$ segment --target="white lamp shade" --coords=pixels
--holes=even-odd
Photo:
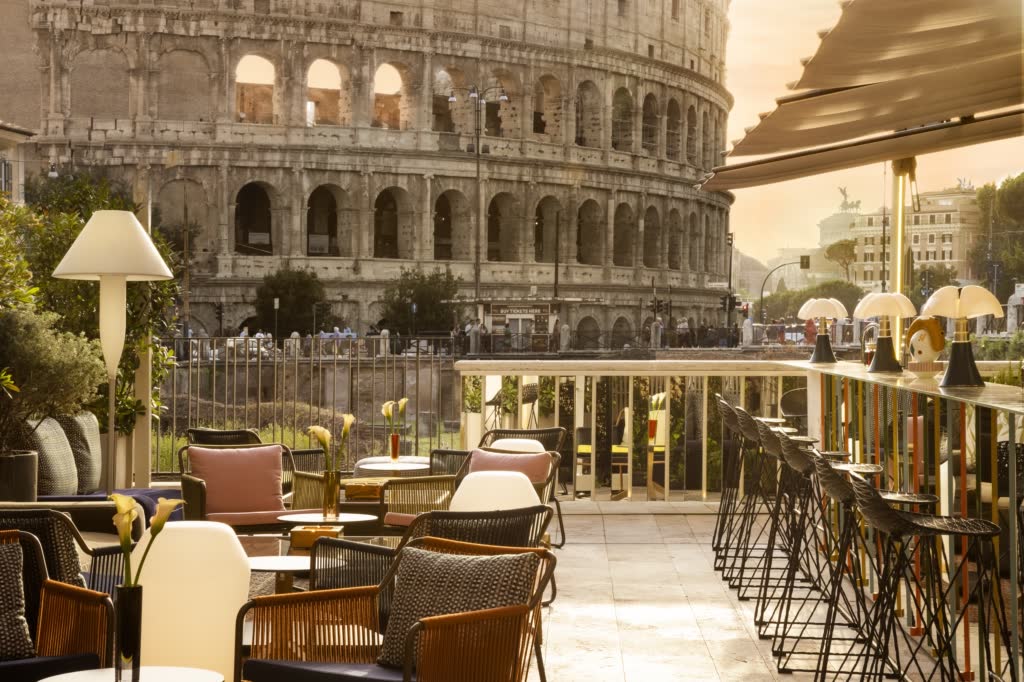
[[[849,316],[849,314],[844,304],[840,300],[833,298],[828,299],[832,302],[836,309],[837,315],[834,317],[841,318],[845,318]]]
[[[1000,318],[1004,317],[1004,312],[997,298],[989,291],[983,287],[975,285],[969,285],[959,289],[951,285],[947,285],[935,291],[922,306],[922,314],[952,318],[973,318],[990,315]]]
[[[249,562],[234,530],[225,524],[201,521],[167,522],[146,559],[140,581],[143,586],[142,633],[141,660],[148,666],[183,666],[214,670],[229,680],[233,678],[234,660],[234,630],[236,614],[248,598],[250,575]],[[133,567],[137,567],[151,537],[148,531],[132,551]]]
[[[523,508],[542,504],[533,485],[525,474],[517,471],[480,471],[468,474],[462,481],[453,496],[449,507],[450,511],[494,511]]]
[[[810,319],[823,317],[828,318],[837,318],[846,316],[846,312],[842,304],[833,299],[817,298],[812,298],[805,302],[799,311],[797,315],[799,319]]]
[[[132,212],[117,210],[101,210],[94,213],[53,273],[53,277],[67,279],[97,280],[104,276],[122,277],[128,281],[172,280],[173,275],[159,254],[151,239]]]
[[[872,317],[889,316],[911,317],[917,314],[915,306],[905,295],[898,293],[876,293],[865,296],[859,303],[854,313],[854,318],[863,319]]]

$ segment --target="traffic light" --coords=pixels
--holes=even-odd
[[[729,295],[725,295],[720,298],[722,310],[727,312],[730,308],[730,305],[733,298]]]
[[[667,301],[663,300],[658,300],[656,310],[658,314],[667,312]]]

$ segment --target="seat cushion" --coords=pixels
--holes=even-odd
[[[404,664],[406,638],[409,630],[420,619],[432,616],[494,608],[527,603],[536,578],[539,557],[532,553],[479,556],[444,554],[405,546],[400,555],[395,589],[378,664],[401,668]]]
[[[488,447],[492,449],[508,452],[527,453],[538,453],[545,452],[544,446],[538,441],[534,439],[524,438],[500,438],[491,443]]]
[[[34,656],[35,652],[25,614],[25,598],[23,580],[23,557],[21,545],[17,542],[0,544],[0,661],[28,658]]]
[[[100,489],[102,454],[100,430],[97,418],[90,412],[83,412],[74,416],[58,416],[57,420],[66,436],[72,451],[77,473],[77,493],[88,494]]]
[[[542,483],[547,480],[551,472],[552,458],[548,453],[518,454],[500,453],[477,449],[472,452],[468,469],[468,473],[484,471],[514,471],[523,473],[530,479],[531,483]]]
[[[193,446],[187,450],[192,474],[206,482],[207,510],[208,515],[226,513],[274,511],[285,512],[282,490],[282,450],[280,445],[263,446],[233,449],[225,448],[212,449]]]
[[[34,429],[29,439],[29,448],[38,451],[38,495],[75,495],[78,491],[78,476],[74,456],[69,442],[59,423],[54,418],[46,418],[38,422],[31,422],[29,427]]]
[[[54,676],[72,672],[95,669],[99,668],[99,658],[94,654],[77,654],[75,655],[30,658],[13,661],[0,662],[0,678],[7,682],[34,682]]]
[[[408,527],[414,521],[418,514],[401,513],[397,512],[387,512],[384,517],[383,521],[384,525]]]
[[[248,659],[243,666],[243,678],[251,682],[280,682],[284,680],[291,682],[333,682],[343,680],[351,680],[357,682],[403,682],[403,671],[378,665],[292,661]]]

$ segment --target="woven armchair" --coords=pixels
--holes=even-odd
[[[283,594],[255,598],[242,607],[236,621],[236,653],[235,682],[243,680],[243,635],[247,618],[252,618],[252,639],[247,660],[266,659],[283,664],[280,672],[288,679],[302,679],[300,670],[316,670],[317,679],[398,679],[396,670],[374,665],[381,652],[381,615],[393,593],[386,588],[392,584],[403,557],[397,556],[381,585]],[[538,649],[536,639],[540,629],[540,598],[554,571],[555,558],[548,550],[487,546],[428,537],[414,540],[408,546],[449,554],[486,555],[536,553],[541,559],[529,599],[526,604],[425,618],[416,622],[406,635],[405,661],[402,679],[406,682],[517,682],[526,682],[531,653]],[[333,672],[340,664],[361,664],[360,671]],[[414,654],[417,668],[413,673]]]
[[[210,446],[240,446],[262,444],[262,439],[255,429],[233,429],[229,430],[205,428],[191,428],[187,430],[187,443],[191,445]]]
[[[111,658],[113,637],[113,608],[110,598],[103,593],[55,581],[48,579],[42,545],[35,536],[25,531],[3,530],[0,534],[0,544],[17,543],[21,545],[23,556],[23,571],[21,576],[0,576],[0,580],[13,579],[21,580],[25,595],[26,619],[33,634],[36,657],[0,662],[0,678],[39,679],[68,672],[98,668],[108,665]]]
[[[481,438],[479,446],[484,447],[488,446],[496,440],[508,438],[529,439],[536,440],[541,443],[545,450],[560,452],[567,434],[566,428],[560,427],[549,427],[536,429],[494,429],[486,431]]]
[[[453,475],[458,474],[471,454],[471,450],[441,449],[435,449],[430,451],[430,475]]]
[[[455,490],[457,476],[453,475],[398,478],[389,480],[382,485],[378,501],[380,510],[379,515],[386,529],[404,531],[412,522],[418,514],[431,511],[448,509]]]
[[[0,530],[21,530],[33,534],[40,542],[48,571],[56,581],[113,595],[115,584],[121,583],[123,575],[123,554],[119,545],[94,548],[87,543],[70,517],[63,513],[49,509],[2,509],[0,513]],[[79,558],[79,551],[90,558],[84,574]]]

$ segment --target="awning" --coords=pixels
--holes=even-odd
[[[712,176],[701,187],[707,191],[719,191],[763,185],[865,165],[1019,136],[1024,134],[1024,108],[970,120],[945,123],[835,145],[716,168]]]

